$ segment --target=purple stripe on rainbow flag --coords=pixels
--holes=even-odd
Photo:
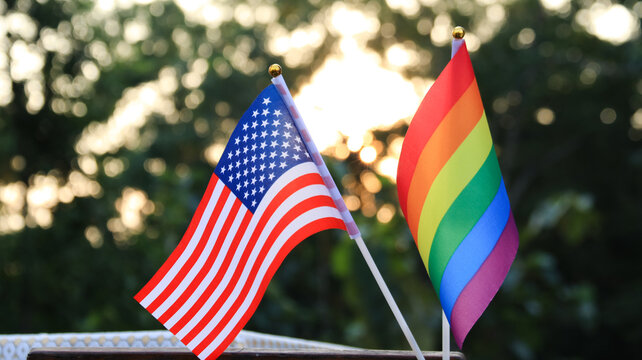
[[[463,290],[456,301],[452,311],[450,322],[455,339],[460,349],[467,334],[486,308],[497,292],[508,272],[517,252],[518,244],[518,235],[513,216],[511,214],[504,230],[495,247],[475,275],[469,282]]]

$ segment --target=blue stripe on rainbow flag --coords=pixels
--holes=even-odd
[[[493,201],[473,228],[460,244],[449,261],[444,271],[439,292],[440,301],[448,319],[450,320],[452,309],[460,293],[482,265],[495,246],[504,228],[510,214],[510,206],[504,183],[503,177]]]

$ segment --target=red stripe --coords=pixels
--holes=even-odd
[[[424,98],[412,120],[406,134],[403,144],[398,165],[397,178],[397,186],[400,206],[407,218],[406,205],[411,179],[422,151],[428,140],[432,135],[442,120],[474,79],[474,73],[466,47],[463,45],[447,65]]]
[[[223,262],[217,272],[215,277],[193,305],[176,323],[170,330],[173,334],[177,334],[196,314],[204,305],[205,303],[210,297],[220,282],[228,267],[249,224],[252,217],[252,213],[247,211],[238,230],[235,235],[230,248],[225,257]]]
[[[200,256],[208,240],[212,230],[230,194],[230,188],[224,187],[210,218],[202,236],[198,240],[198,244],[185,263],[167,286],[161,293],[146,309],[152,314],[164,301],[168,297],[175,291],[177,286],[181,283],[187,274]]]
[[[345,226],[342,220],[334,218],[321,218],[310,223],[296,232],[292,236],[284,245],[268,269],[255,298],[243,316],[236,324],[229,334],[217,348],[205,360],[212,360],[217,358],[232,342],[241,330],[247,323],[257,308],[264,294],[271,279],[287,254],[297,245],[303,240],[316,233],[322,230],[335,228],[338,229],[344,229]]]
[[[184,343],[188,343],[199,333],[201,328],[205,327],[216,313],[218,309],[226,299],[231,290],[235,284],[234,280],[239,277],[258,238],[270,217],[283,202],[292,194],[304,187],[313,184],[318,183],[322,181],[319,175],[314,173],[304,175],[296,179],[284,187],[274,198],[265,210],[264,214],[258,222],[255,228],[249,231],[252,231],[251,236],[238,264],[235,264],[232,280],[226,286],[223,293],[207,313],[187,335],[181,339]],[[228,268],[220,269],[220,275],[213,283],[218,284]],[[211,296],[215,288],[207,296]],[[190,320],[188,318],[185,324]],[[194,313],[198,312],[198,308]]]
[[[247,297],[250,290],[257,276],[259,270],[272,246],[284,229],[298,217],[307,212],[316,208],[325,206],[330,207],[334,206],[332,199],[327,196],[320,195],[309,198],[299,203],[290,209],[279,221],[270,233],[260,251],[256,260],[251,264],[252,268],[241,291],[237,296],[232,306],[209,334],[193,351],[198,354],[202,352],[216,337],[229,322]],[[212,315],[203,326],[204,328],[219,311],[221,306],[230,296],[232,292],[240,280],[241,272],[236,272],[230,283],[217,303],[210,311]],[[195,328],[199,334],[204,329],[201,328]],[[254,235],[260,235],[260,232],[255,232]],[[238,268],[244,269],[244,264]]]
[[[210,252],[206,261],[200,269],[198,273],[179,297],[158,319],[162,323],[166,323],[180,308],[189,298],[201,283],[214,264],[231,226],[235,219],[242,204],[240,200],[235,199],[234,203],[218,236],[213,247]]]
[[[320,175],[314,173],[310,173],[302,176],[289,183],[278,193],[264,211],[265,216],[260,219],[254,229],[252,235],[244,252],[241,258],[241,263],[236,265],[235,272],[241,271],[258,237],[268,220],[270,215],[292,194],[298,190],[306,186],[316,184],[323,184]],[[203,305],[212,294],[218,285],[225,273],[233,256],[233,252],[231,252],[228,260],[226,257],[226,263],[222,266],[212,284],[201,296],[192,309],[186,314],[170,329],[173,333],[177,333],[181,329],[193,318]],[[198,328],[204,327],[213,315],[209,316],[213,310],[216,310],[220,300],[218,300],[212,308],[182,340],[185,344],[189,342],[198,334]],[[242,236],[245,232],[245,227],[242,232],[239,228],[238,236],[238,240],[234,239],[236,243],[240,242]]]
[[[135,295],[134,299],[140,303],[156,287],[175,263],[187,246],[195,231],[202,217],[204,211],[211,197],[213,191],[218,181],[216,174],[212,174],[211,178],[207,187],[204,195],[199,204],[186,232],[177,246],[170,256],[147,284]]]

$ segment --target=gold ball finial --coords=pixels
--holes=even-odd
[[[278,64],[273,64],[269,66],[268,71],[271,76],[275,78],[282,74],[282,69],[280,65]]]
[[[463,27],[459,26],[457,26],[453,29],[452,34],[453,38],[458,39],[463,39],[465,35],[465,31]]]

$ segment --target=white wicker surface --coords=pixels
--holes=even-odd
[[[131,332],[76,333],[0,335],[0,360],[25,360],[30,350],[34,348],[45,347],[110,347],[133,348],[148,348],[157,347],[184,348],[185,346],[168,331],[133,331]],[[282,336],[264,334],[250,331],[241,331],[237,337],[228,349],[355,349],[350,347],[328,343],[298,339]]]

